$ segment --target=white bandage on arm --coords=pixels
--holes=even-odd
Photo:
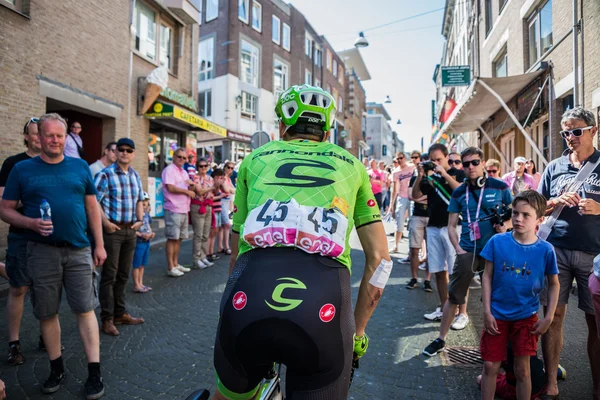
[[[384,289],[386,285],[392,270],[393,262],[382,259],[381,263],[378,266],[370,280],[369,283],[377,288]]]

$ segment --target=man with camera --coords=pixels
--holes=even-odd
[[[456,258],[450,278],[448,289],[448,299],[445,303],[442,316],[439,337],[424,349],[423,354],[433,356],[445,349],[445,340],[450,326],[463,329],[467,324],[466,305],[470,283],[476,273],[483,271],[485,264],[479,254],[487,242],[495,233],[504,232],[510,227],[508,208],[512,201],[512,197],[509,186],[501,180],[486,177],[484,170],[483,153],[481,149],[474,147],[469,147],[461,153],[462,162],[466,179],[452,194],[449,206],[448,231],[450,240],[456,252]],[[462,218],[460,242],[457,228],[460,214]],[[462,306],[461,312],[454,322],[456,309]]]
[[[448,206],[453,190],[459,187],[464,178],[464,173],[449,166],[448,159],[448,148],[442,144],[435,144],[429,147],[429,161],[418,164],[418,176],[414,183],[412,191],[412,197],[417,199],[424,195],[427,195],[427,207],[429,218],[426,230],[429,272],[435,275],[437,289],[440,301],[440,307],[430,314],[426,314],[425,318],[431,320],[440,320],[442,316],[442,308],[448,297],[448,275],[451,271],[456,254],[448,236]],[[408,285],[416,285],[417,281],[413,278]]]

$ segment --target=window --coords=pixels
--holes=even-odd
[[[322,87],[321,84],[320,80],[315,78],[314,86],[321,87]]]
[[[206,0],[207,3],[206,8],[206,22],[212,21],[218,17],[218,0]]]
[[[23,7],[23,0],[0,0],[0,5],[3,5],[10,9],[14,10],[20,13],[24,13],[24,14],[28,15],[28,10],[26,10],[30,7]],[[28,2],[26,4],[30,2],[28,0]]]
[[[198,82],[212,79],[214,76],[214,41],[216,40],[212,37],[207,39],[200,41],[199,46],[198,62],[199,68]]]
[[[327,92],[331,94],[332,94],[332,88],[330,84],[327,84]]]
[[[508,49],[504,48],[493,63],[494,77],[504,77],[508,76],[507,57],[507,50]]]
[[[241,57],[241,68],[240,79],[244,82],[252,85],[258,87],[259,67],[259,49],[255,46],[244,40],[242,40]]]
[[[312,85],[312,74],[309,70],[305,70],[305,84]]]
[[[136,2],[135,7],[135,24],[136,32],[135,49],[143,56],[153,61],[156,61],[156,13],[150,8],[142,2]]]
[[[501,14],[505,5],[508,3],[508,0],[499,0],[499,14]]]
[[[331,73],[332,69],[332,54],[330,50],[328,48],[326,53],[327,61],[327,68]]]
[[[290,45],[291,37],[291,33],[290,26],[285,23],[283,25],[282,35],[282,39],[283,41],[282,45],[285,50],[290,51],[291,47]]]
[[[281,40],[280,33],[280,27],[281,23],[279,18],[273,14],[272,19],[272,39],[274,43],[279,44],[280,44]]]
[[[312,58],[313,44],[313,42],[311,38],[306,33],[305,40],[305,54],[310,58]]]
[[[382,145],[382,156],[387,156],[387,145],[383,144],[385,145]]]
[[[162,66],[166,66],[170,71],[172,68],[172,56],[173,52],[172,45],[173,47],[172,34],[172,30],[169,26],[161,25],[160,44],[160,51],[159,64]]]
[[[241,116],[245,118],[254,119],[256,118],[257,102],[258,101],[257,97],[246,92],[242,92]]]
[[[207,90],[199,93],[199,102],[198,100],[199,113],[200,115],[207,118],[212,116],[212,94],[211,90]]]
[[[340,65],[338,65],[338,80],[340,84],[344,85],[344,70],[342,66]]]
[[[528,26],[529,59],[529,66],[531,66],[547,51],[552,47],[553,43],[552,20],[552,0],[550,0],[540,9],[536,10],[528,20],[529,28]]]
[[[338,97],[337,108],[337,112],[342,113],[344,112],[343,103],[343,99],[341,95],[339,96]]]
[[[333,63],[333,71],[332,69],[333,76],[337,78],[338,70],[338,65],[336,60],[334,58]]]
[[[276,98],[278,98],[280,94],[288,88],[289,76],[289,66],[278,60],[276,58],[274,61],[274,77],[273,90]]]
[[[238,18],[242,21],[246,23],[250,22],[249,21],[249,0],[238,0]]]
[[[316,66],[321,67],[322,65],[322,51],[318,49],[315,48],[314,62]]]
[[[491,30],[493,26],[492,2],[492,0],[485,0],[485,22],[486,36],[488,35]]]
[[[252,9],[252,27],[259,32],[262,32],[262,7],[261,3],[253,2]]]

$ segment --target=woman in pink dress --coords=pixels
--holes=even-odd
[[[370,167],[367,172],[370,178],[373,194],[380,210],[382,206],[382,199],[383,193],[382,195],[384,180],[385,178],[382,172],[378,170],[377,160],[372,159],[370,163]]]
[[[532,189],[536,190],[539,186],[539,183],[541,179],[541,174],[537,170],[535,163],[532,159],[530,159],[526,162],[525,167],[526,173],[532,176],[535,182],[535,187]]]

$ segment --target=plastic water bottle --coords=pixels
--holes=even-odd
[[[40,205],[41,218],[45,221],[52,221],[51,216],[51,209],[49,204],[46,199],[43,199],[41,204]],[[53,231],[53,229],[51,233],[52,235]]]

